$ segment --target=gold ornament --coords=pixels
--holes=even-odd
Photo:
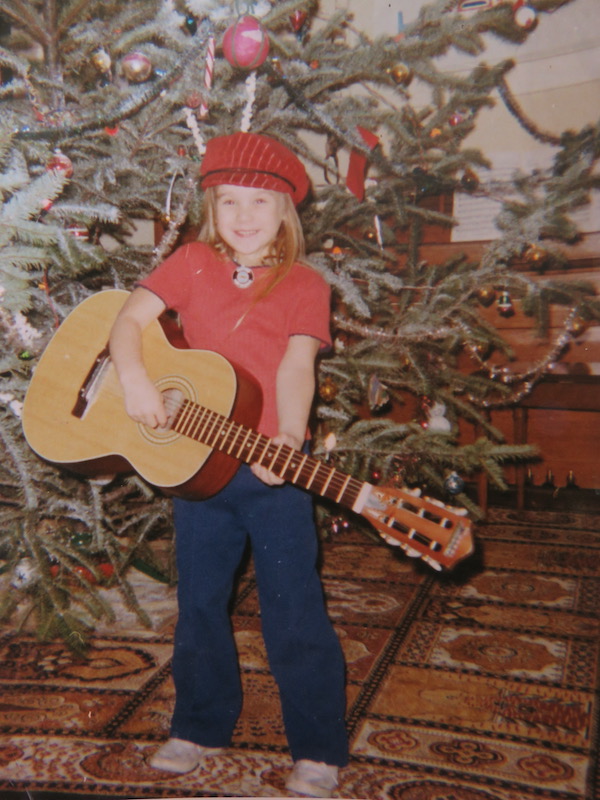
[[[569,332],[572,336],[577,337],[584,333],[588,326],[587,321],[581,317],[577,316],[569,321],[567,328]]]
[[[530,244],[525,250],[523,257],[527,264],[538,267],[544,264],[548,256],[547,251],[543,248],[536,244]]]
[[[147,80],[151,76],[153,69],[150,59],[144,54],[140,52],[132,52],[124,57],[121,63],[122,67],[123,73],[128,80],[133,83],[141,83]]]
[[[328,403],[334,400],[338,393],[338,387],[334,380],[330,377],[326,377],[319,386],[319,395],[322,400]]]
[[[476,293],[477,298],[481,305],[488,307],[494,302],[496,295],[494,288],[491,286],[482,286]]]
[[[99,49],[93,53],[91,59],[92,65],[96,68],[99,73],[104,74],[109,72],[111,68],[111,59],[109,54],[103,49]]]
[[[405,86],[409,84],[412,78],[412,70],[405,64],[400,62],[385,70],[387,72],[396,84]]]

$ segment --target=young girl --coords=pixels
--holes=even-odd
[[[310,496],[259,465],[242,465],[228,485],[211,498],[199,501],[174,499],[179,615],[175,635],[173,665],[176,699],[170,738],[150,760],[153,767],[183,773],[195,768],[206,754],[229,744],[242,704],[239,668],[228,612],[234,577],[249,537],[251,542],[260,603],[262,630],[271,669],[279,688],[286,733],[295,765],[286,785],[291,792],[329,798],[337,785],[338,768],[347,763],[343,653],[325,610],[321,583],[316,569],[317,543]],[[143,329],[167,308],[178,312],[189,347],[217,351],[255,376],[263,391],[263,411],[257,430],[279,442],[302,450],[315,388],[315,359],[320,349],[329,345],[329,288],[318,273],[300,262],[304,252],[303,236],[295,206],[306,196],[310,184],[304,166],[290,150],[270,137],[243,132],[209,140],[200,173],[205,196],[205,219],[199,241],[179,248],[133,291],[114,324],[110,342],[111,353],[123,390],[127,413],[136,421],[151,427],[167,424],[162,396],[145,372],[141,342]]]

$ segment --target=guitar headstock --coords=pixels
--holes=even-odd
[[[390,543],[401,547],[410,557],[420,557],[436,570],[450,569],[473,552],[474,546],[470,521],[466,515],[466,510],[448,506],[432,498],[420,496],[420,492],[397,488],[374,486],[361,512],[378,531],[383,538]]]

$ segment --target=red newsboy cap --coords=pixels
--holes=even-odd
[[[207,143],[205,153],[200,170],[202,188],[224,184],[229,184],[273,190],[290,194],[296,206],[306,197],[310,185],[308,176],[302,162],[287,147],[271,137],[245,132],[238,132],[231,135],[212,138]]]

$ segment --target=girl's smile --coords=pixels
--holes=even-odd
[[[259,266],[269,253],[269,249],[279,230],[283,219],[285,203],[283,193],[270,190],[226,184],[216,188],[216,224],[219,235],[233,251],[235,260],[243,266]]]

